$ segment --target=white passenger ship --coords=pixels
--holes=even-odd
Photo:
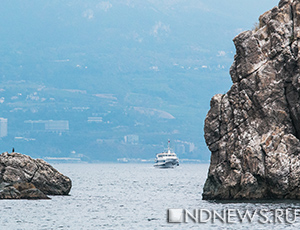
[[[170,141],[168,141],[168,149],[164,152],[160,153],[156,155],[154,167],[163,168],[173,168],[177,166],[179,166],[179,160],[177,156],[172,150],[170,147]]]

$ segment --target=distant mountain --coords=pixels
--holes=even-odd
[[[89,1],[75,0],[24,0],[3,0],[0,12],[0,47],[1,51],[0,64],[0,117],[8,118],[8,136],[2,137],[1,152],[10,149],[12,145],[17,146],[22,152],[42,157],[79,156],[86,160],[115,160],[122,157],[139,158],[153,158],[156,151],[161,151],[169,138],[180,157],[208,160],[209,156],[203,137],[203,127],[204,119],[209,108],[209,100],[214,94],[226,92],[231,84],[228,72],[235,52],[232,42],[233,37],[242,31],[253,27],[259,15],[277,4],[274,0],[259,1],[215,0],[206,1],[192,0],[150,0],[146,1],[132,0]],[[27,121],[64,120],[69,122],[69,129],[62,132],[48,132],[43,128],[36,129],[29,126]],[[139,138],[132,142],[125,138],[129,135]],[[97,122],[88,118],[97,117]]]

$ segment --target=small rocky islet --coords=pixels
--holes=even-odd
[[[29,156],[14,152],[10,153],[6,152],[0,155],[0,199],[50,199],[47,195],[68,195],[72,187],[72,183],[70,179],[59,172],[49,164],[43,160],[39,159],[33,159]]]
[[[207,178],[203,191],[203,200],[239,200],[270,199],[300,199],[300,51],[300,0],[281,0],[277,6],[260,16],[258,26],[254,30],[241,33],[233,39],[236,49],[236,54],[230,72],[233,84],[230,90],[225,94],[218,94],[211,99],[210,108],[205,120],[205,140],[211,152],[211,161]]]

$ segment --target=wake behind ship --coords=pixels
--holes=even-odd
[[[173,168],[177,166],[179,166],[179,160],[177,156],[170,147],[170,141],[168,141],[168,149],[165,151],[156,155],[154,167],[161,168]]]

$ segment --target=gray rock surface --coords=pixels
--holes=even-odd
[[[300,0],[281,0],[277,6],[259,17],[259,27],[252,31],[243,32],[233,39],[236,47],[236,54],[230,72],[233,84],[230,90],[224,95],[218,94],[213,97],[210,104],[211,108],[205,120],[205,136],[206,142],[211,152],[211,162],[203,193],[203,199],[300,199],[300,65]]]
[[[72,185],[70,179],[59,172],[46,162],[40,159],[32,159],[31,157],[18,153],[10,153],[5,152],[0,155],[0,199],[47,199],[47,195],[68,195]]]
[[[21,182],[9,183],[4,182],[0,183],[0,199],[50,199],[50,198],[38,189],[31,183],[25,182]]]

